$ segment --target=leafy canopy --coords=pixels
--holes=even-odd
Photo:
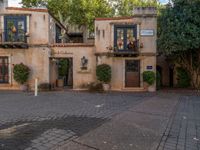
[[[159,37],[158,42],[159,50],[164,53],[169,55],[171,54],[185,52],[200,49],[200,8],[200,0],[173,0],[173,6],[168,6],[166,9],[162,10],[160,17],[158,19],[159,24],[158,37]]]

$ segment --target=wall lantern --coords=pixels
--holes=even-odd
[[[81,69],[83,70],[87,70],[88,62],[88,58],[87,60],[85,56],[84,55],[81,59]]]

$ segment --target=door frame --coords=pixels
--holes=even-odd
[[[124,89],[129,88],[140,88],[141,86],[141,71],[142,73],[141,66],[142,66],[141,59],[136,58],[138,59],[129,58],[128,59],[124,59],[123,64],[123,88],[126,88]],[[130,60],[139,61],[139,87],[126,87],[126,61],[127,61]]]
[[[0,84],[9,84],[11,79],[11,72],[10,61],[10,57],[8,56],[0,56],[0,59],[7,59],[8,62],[7,67],[8,71],[7,75],[8,77],[7,82],[4,81],[0,82]]]

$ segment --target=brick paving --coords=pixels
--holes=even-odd
[[[141,150],[145,149],[158,150],[200,150],[200,97],[191,94],[187,96],[185,93],[177,94],[163,92],[153,93],[120,93],[116,92],[108,93],[65,92],[54,92],[40,93],[39,97],[34,97],[32,93],[10,92],[5,91],[0,93],[0,150],[69,150],[92,150],[96,149],[109,150],[113,149],[126,150],[132,149]],[[106,140],[109,136],[110,138]]]
[[[199,150],[200,148],[200,101],[200,97],[194,96],[180,96],[179,101],[174,112],[172,114],[171,119],[161,140],[157,149],[158,150]]]

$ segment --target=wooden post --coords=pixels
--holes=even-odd
[[[35,96],[38,96],[38,78],[35,78]]]

